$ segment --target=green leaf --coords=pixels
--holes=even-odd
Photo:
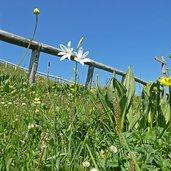
[[[112,160],[108,160],[106,165],[108,166],[106,167],[113,168],[119,167],[119,163],[117,155],[116,158],[115,156]]]
[[[127,108],[129,107],[132,99],[135,93],[135,81],[134,76],[132,72],[131,67],[129,67],[125,76],[122,81],[123,84],[127,91],[126,93],[127,101]]]
[[[141,116],[140,112],[136,110],[133,109],[133,107],[131,107],[128,114],[127,113],[127,117],[129,124],[128,129],[130,132],[131,128],[132,130],[133,128],[139,120]]]
[[[111,109],[113,112],[114,108],[113,110],[114,106],[114,98],[118,98],[117,99],[120,104],[121,109],[120,109],[122,112],[126,102],[125,96],[126,98],[126,90],[124,86],[116,79],[113,77],[110,81],[108,86],[106,96],[106,100],[108,105]]]

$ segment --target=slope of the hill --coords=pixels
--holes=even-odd
[[[171,169],[171,148],[169,132],[158,127],[148,132],[146,128],[140,130],[135,128],[130,131],[126,131],[120,134],[115,131],[115,119],[112,113],[105,107],[101,103],[96,93],[85,89],[81,86],[77,86],[77,91],[75,91],[76,86],[64,84],[54,82],[44,78],[38,77],[35,84],[31,85],[27,85],[27,74],[20,69],[6,68],[0,64],[0,170],[7,170],[11,171],[16,170],[30,171],[34,170],[55,171],[87,171],[92,169],[101,171],[126,170],[134,170],[134,167],[143,170],[164,170],[166,171]]]

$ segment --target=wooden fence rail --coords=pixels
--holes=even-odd
[[[34,82],[34,76],[37,71],[39,57],[39,53],[42,52],[56,56],[61,57],[58,55],[57,54],[62,51],[58,48],[42,43],[34,41],[30,42],[30,39],[27,39],[23,37],[7,32],[3,30],[0,30],[0,40],[16,45],[21,46],[27,48],[30,43],[29,49],[32,49],[32,56],[30,61],[29,72],[29,78],[30,82]],[[111,67],[95,61],[90,59],[90,61],[84,64],[89,66],[88,71],[85,87],[86,85],[86,88],[91,88],[92,79],[93,75],[94,68],[103,69],[101,70],[107,71],[112,73],[114,72],[118,75],[124,76],[126,73],[122,71]],[[147,82],[139,78],[135,77],[135,81],[143,85],[146,85],[147,83]],[[71,60],[74,60],[74,58],[72,55]]]

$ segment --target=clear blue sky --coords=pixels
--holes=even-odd
[[[169,67],[171,63],[169,60],[168,56],[171,52],[171,0],[28,0],[1,0],[0,15],[0,28],[10,32],[27,38],[31,38],[35,22],[35,17],[32,11],[36,7],[40,9],[39,23],[35,38],[34,40],[58,47],[61,43],[66,45],[70,39],[74,48],[82,36],[84,36],[85,40],[83,44],[83,48],[90,51],[89,58],[124,71],[131,65],[135,75],[147,81],[154,80],[161,75],[161,65],[154,60],[154,56],[165,56]],[[46,72],[48,61],[51,61],[51,66],[50,73],[56,75],[69,79],[74,77],[73,67],[75,66],[74,62],[70,62],[67,60],[60,62],[58,57],[42,53],[41,52],[40,58],[39,71]],[[8,43],[1,42],[0,47],[0,58],[4,59],[17,64],[23,54],[25,49]],[[96,69],[94,75],[98,72],[101,82],[105,83],[111,76],[109,73]],[[79,76],[82,83],[86,82],[85,81],[88,67],[79,65]],[[28,66],[29,62],[30,52],[22,64],[22,66]]]

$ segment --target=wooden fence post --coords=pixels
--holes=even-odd
[[[85,86],[85,88],[90,89],[91,87],[93,75],[94,70],[94,66],[89,65],[88,71],[87,78]]]
[[[163,78],[166,77],[166,62],[163,56],[161,57],[156,57],[155,60],[161,63],[162,75]],[[167,88],[163,87],[163,98],[165,102],[166,100],[166,96],[167,92],[166,94],[166,89]]]
[[[28,78],[29,84],[31,84],[35,82],[35,76],[37,71],[39,58],[40,52],[39,50],[35,49],[31,51],[33,52],[32,53],[30,61],[29,68]]]

